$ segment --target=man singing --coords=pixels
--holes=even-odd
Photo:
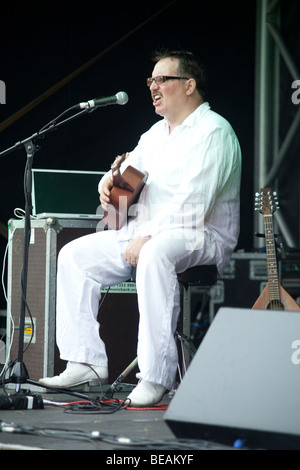
[[[128,397],[132,406],[146,407],[158,403],[166,391],[172,388],[178,361],[174,335],[180,310],[180,296],[177,274],[193,266],[215,264],[221,275],[237,243],[239,232],[239,201],[241,166],[241,153],[239,143],[231,126],[224,118],[212,111],[205,99],[205,72],[194,54],[184,51],[165,51],[156,55],[152,75],[147,81],[156,114],[163,117],[140,137],[138,144],[121,165],[122,172],[130,165],[147,174],[148,178],[139,198],[137,211],[120,230],[99,231],[72,241],[63,247],[58,257],[57,290],[57,342],[62,359],[68,361],[66,370],[57,377],[40,379],[40,383],[49,387],[68,388],[87,382],[95,383],[108,378],[108,361],[97,318],[101,289],[128,280],[131,275],[132,267],[136,267],[136,284],[139,313],[139,324],[137,353],[140,381]],[[103,208],[108,210],[112,185],[111,171],[99,183],[100,200]]]

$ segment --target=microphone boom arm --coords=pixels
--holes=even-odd
[[[33,134],[29,137],[23,140],[16,143],[11,147],[1,152],[0,153],[0,157],[1,157],[7,154],[24,146],[26,147],[27,144],[32,141],[35,142],[40,139],[42,139],[50,132],[57,130],[57,128],[63,125],[88,112],[95,111],[96,107],[92,108],[87,108],[67,118],[60,122],[56,122],[57,117],[47,125],[47,127]],[[66,110],[63,114],[73,109],[73,107]],[[37,150],[40,148],[38,147],[35,149]]]

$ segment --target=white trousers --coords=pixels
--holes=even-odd
[[[123,254],[129,241],[120,241],[120,233],[112,230],[94,233],[74,240],[63,247],[59,253],[57,277],[57,342],[62,360],[80,362],[107,367],[108,361],[105,346],[99,335],[99,324],[97,320],[101,289],[128,280],[131,275],[131,267],[124,261]],[[174,336],[180,311],[180,292],[176,272],[182,272],[192,265],[215,263],[216,249],[214,241],[206,234],[202,248],[194,250],[187,249],[193,235],[193,232],[186,234],[187,238],[170,233],[162,233],[147,241],[141,250],[136,272],[136,283],[139,312],[138,348],[137,353],[140,376],[146,380],[161,384],[170,390],[176,375],[177,363],[177,349]]]

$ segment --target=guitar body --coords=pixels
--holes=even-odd
[[[268,282],[266,286],[254,304],[252,309],[259,309],[264,310],[266,309],[273,310],[300,311],[300,306],[279,283],[280,299],[278,300],[270,300],[269,284]]]
[[[116,161],[117,163],[112,166],[113,172],[113,187],[110,194],[110,202],[108,210],[104,214],[103,222],[111,229],[119,230],[126,222],[129,208],[136,203],[147,179],[147,175],[146,175],[130,165],[126,168],[122,174],[120,173],[119,169],[120,165],[126,156],[125,153],[122,157],[118,157]]]

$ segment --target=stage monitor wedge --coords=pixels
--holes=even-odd
[[[190,365],[165,415],[165,420],[176,436],[182,438],[204,439],[232,446],[238,440],[243,441],[248,448],[279,449],[300,449],[300,312],[223,308],[219,310],[213,322]]]

